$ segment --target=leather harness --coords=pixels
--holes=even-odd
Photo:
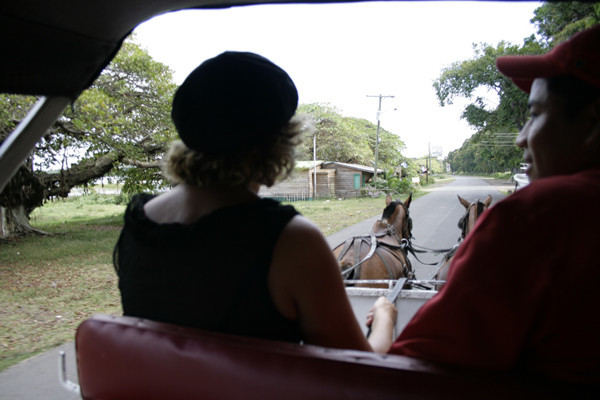
[[[403,268],[404,276],[410,279],[414,279],[414,273],[411,263],[407,256],[407,251],[410,247],[411,227],[411,223],[407,208],[401,203],[405,211],[406,228],[408,238],[399,237],[393,225],[378,219],[377,224],[381,224],[385,226],[385,230],[375,233],[372,228],[368,236],[359,236],[353,237],[345,241],[342,249],[337,258],[339,263],[352,246],[353,248],[353,259],[354,265],[342,271],[342,277],[347,278],[352,272],[356,276],[360,276],[360,266],[366,261],[376,254],[386,268],[391,279],[395,279],[391,266],[386,259],[383,254],[387,253],[391,255],[400,262]],[[369,244],[370,248],[368,253],[361,261],[360,256],[360,248],[363,243]],[[398,251],[403,255],[401,257]]]

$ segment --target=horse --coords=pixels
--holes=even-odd
[[[458,222],[458,226],[461,231],[461,235],[458,240],[458,243],[448,252],[444,256],[444,257],[440,262],[437,272],[434,276],[434,280],[446,281],[450,265],[453,257],[464,239],[471,231],[474,227],[477,220],[483,213],[484,211],[488,209],[492,202],[492,198],[489,194],[482,203],[478,198],[475,202],[470,203],[459,195],[457,194],[460,204],[462,204],[466,211],[465,213]],[[435,283],[435,290],[440,290],[444,285],[444,283]]]
[[[407,248],[412,237],[412,221],[409,215],[409,207],[412,200],[412,192],[405,201],[395,200],[388,194],[385,200],[386,206],[383,211],[381,218],[375,222],[368,236],[359,236],[348,239],[333,249],[334,255],[338,261],[342,275],[345,279],[370,280],[388,279],[392,280],[404,277],[414,279],[414,273],[407,255]],[[356,286],[388,288],[386,284],[360,284]]]

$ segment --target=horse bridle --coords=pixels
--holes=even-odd
[[[405,212],[405,222],[403,222],[403,230],[402,234],[403,238],[406,238],[409,242],[412,237],[412,219],[410,216],[408,207],[405,206],[404,203],[400,203],[402,206]],[[397,236],[396,237],[398,240]]]
[[[480,214],[486,209],[484,203],[478,200],[470,204],[462,218],[458,222],[458,226],[461,230],[461,236],[459,239],[459,241],[465,238],[466,234],[466,230],[468,225],[468,220],[472,207],[477,206],[475,213],[475,220],[477,220]]]

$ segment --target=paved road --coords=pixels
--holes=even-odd
[[[411,205],[411,214],[413,221],[413,244],[424,247],[437,249],[450,248],[457,243],[461,232],[457,225],[459,220],[465,213],[464,207],[458,202],[457,194],[471,202],[478,199],[484,200],[487,195],[492,195],[492,206],[506,196],[500,190],[513,189],[509,183],[505,187],[490,184],[491,179],[457,176],[453,182],[434,189]],[[413,265],[416,271],[417,278],[422,279],[429,278],[435,267],[425,265],[413,259]],[[438,261],[441,257],[432,253],[417,256],[425,263]]]
[[[492,186],[484,179],[457,176],[453,182],[442,184],[427,190],[431,192],[411,203],[410,211],[413,222],[414,243],[421,246],[432,248],[450,247],[455,244],[460,234],[456,224],[465,211],[456,198],[457,193],[469,201],[485,198],[489,193],[493,196],[493,204],[505,196],[497,189],[512,189],[508,183],[505,187]],[[68,392],[58,383],[58,354],[61,349],[67,353],[67,377],[72,381],[77,382],[74,346],[71,342],[57,348],[28,359],[0,373],[0,400],[30,400],[34,399],[55,400],[63,400],[80,399],[77,395]],[[381,216],[377,215],[360,223],[329,236],[327,241],[333,247],[350,237],[367,234],[375,221]],[[418,279],[428,278],[433,267],[423,265],[413,260]],[[426,262],[435,261],[438,257],[425,255],[421,258]],[[382,211],[385,205],[382,201]]]
[[[413,244],[431,249],[439,249],[450,248],[457,243],[460,233],[457,223],[465,211],[464,207],[458,202],[457,194],[471,202],[477,199],[483,200],[488,194],[492,194],[492,205],[506,196],[499,191],[512,189],[511,183],[501,186],[492,183],[491,179],[457,176],[451,183],[443,183],[427,189],[430,193],[413,201],[409,209],[413,224]],[[353,236],[367,235],[380,214],[334,234],[327,238],[331,248]],[[410,258],[418,279],[429,279],[435,267],[424,264],[438,261],[441,256],[433,253],[426,253],[417,257],[424,263],[418,262],[411,254]],[[382,201],[382,211],[385,205]]]

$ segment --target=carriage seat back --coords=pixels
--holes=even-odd
[[[134,399],[242,399],[374,399],[509,398],[523,398],[539,394],[539,388],[533,389],[503,375],[471,373],[446,369],[417,360],[398,356],[383,356],[365,352],[333,349],[235,336],[186,328],[132,317],[97,315],[86,320],[78,328],[76,338],[77,365],[82,398],[95,400]]]

